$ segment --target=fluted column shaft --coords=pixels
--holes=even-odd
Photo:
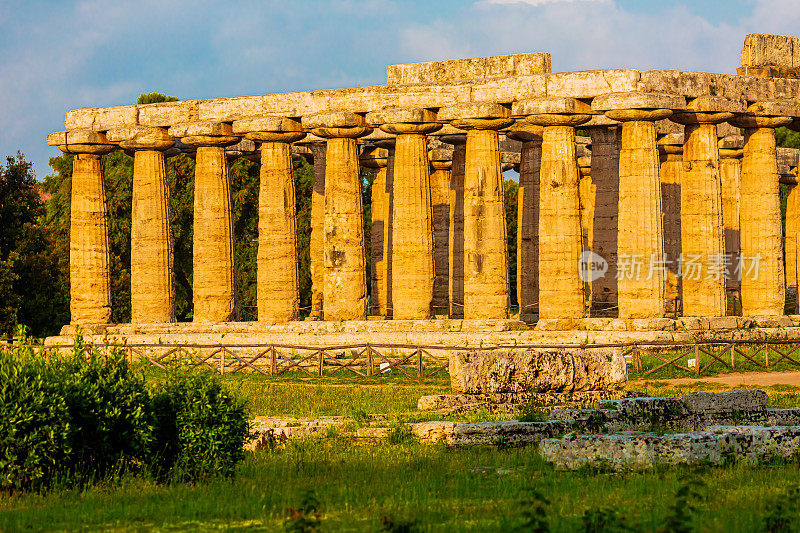
[[[134,156],[131,228],[131,322],[137,323],[175,322],[175,307],[173,243],[170,225],[169,187],[163,151],[155,150],[136,150]]]
[[[291,144],[286,142],[263,142],[260,149],[261,157],[259,200],[257,271],[257,293],[258,319],[282,322],[298,319],[299,315],[299,283],[296,238],[296,212],[295,189],[292,171]]]
[[[741,201],[740,222],[741,254],[741,288],[742,312],[744,316],[782,315],[784,308],[785,280],[784,280],[781,219],[776,155],[775,130],[771,127],[746,128],[741,173]]]
[[[720,173],[722,192],[722,203],[724,230],[725,250],[727,263],[726,276],[726,291],[738,291],[740,287],[740,282],[736,267],[739,262],[740,252],[740,226],[741,164],[740,159],[733,157],[725,157],[721,148],[720,151]],[[724,150],[733,152],[735,150]]]
[[[450,317],[463,317],[464,309],[464,185],[466,150],[466,143],[464,142],[455,144],[454,148],[449,191],[449,240],[448,244],[449,250],[449,289]]]
[[[592,281],[592,304],[600,309],[616,307],[618,299],[617,273],[618,235],[619,173],[621,129],[617,127],[594,127],[589,129],[592,143],[591,164],[591,179],[595,189],[595,199],[591,250],[606,261],[608,268],[605,274]]]
[[[628,271],[618,279],[619,312],[620,318],[647,318],[664,316],[663,228],[662,224],[661,187],[659,176],[659,160],[653,121],[633,120],[623,122],[619,169],[619,218],[618,257],[629,259]],[[637,270],[637,260],[641,261],[642,271]]]
[[[326,147],[323,143],[315,143],[311,145],[314,156],[314,181],[312,191],[311,208],[310,219],[311,217],[310,255],[309,259],[311,283],[311,305],[310,318],[321,319],[323,311],[324,276],[324,238],[325,204],[324,198],[325,190]]]
[[[726,310],[724,275],[709,275],[707,266],[717,264],[724,255],[724,227],[722,217],[721,182],[719,171],[719,159],[717,129],[715,124],[687,124],[685,128],[684,160],[684,172],[681,185],[681,224],[683,311],[684,316],[725,316]],[[693,263],[700,265],[699,271],[692,271]]]
[[[578,264],[582,246],[578,182],[578,168],[576,158],[574,126],[544,126],[543,134],[540,179],[539,246],[539,319],[566,318],[579,318],[585,315],[583,285],[579,275]]]
[[[787,199],[786,212],[785,247],[785,270],[786,286],[794,288],[795,301],[793,305],[797,306],[800,300],[798,288],[798,280],[800,280],[800,247],[797,246],[800,242],[800,188],[795,184],[790,186]]]
[[[234,320],[236,316],[235,273],[232,207],[227,161],[224,146],[198,146],[196,156],[194,195],[193,277],[194,322],[222,322]]]
[[[388,261],[386,240],[388,235],[390,196],[386,189],[387,167],[386,162],[377,167],[371,190],[371,214],[372,218],[371,231],[371,296],[370,300],[371,308],[371,314],[382,316],[387,316],[387,284],[388,280],[387,271]]]
[[[434,280],[433,234],[429,166],[425,134],[399,134],[396,139],[394,165],[393,211],[393,264],[403,266],[392,272],[393,318],[398,319],[424,319],[432,317],[433,284]]]
[[[539,294],[538,264],[539,258],[539,219],[540,171],[542,151],[542,140],[534,140],[524,141],[521,148],[518,197],[517,234],[518,243],[517,250],[517,297],[521,315],[528,315],[537,313]]]
[[[464,318],[471,319],[507,318],[509,301],[507,245],[502,170],[500,166],[498,133],[493,129],[472,129],[467,132],[464,187]]]
[[[684,169],[682,151],[682,145],[662,145],[662,150],[660,168],[660,174],[662,198],[662,213],[664,237],[664,252],[667,263],[664,294],[666,310],[673,313],[677,311],[676,302],[681,296],[681,289],[679,273],[680,267],[679,261],[681,254],[681,178]]]
[[[449,196],[450,178],[450,161],[432,161],[433,170],[430,177],[431,183],[431,195],[434,248],[434,279],[432,309],[434,314],[449,314],[449,246],[450,200]]]
[[[111,307],[107,208],[103,177],[103,164],[99,155],[79,154],[74,157],[73,164],[70,222],[70,311],[72,324],[103,324],[111,321]]]
[[[350,320],[364,320],[366,316],[366,269],[364,252],[363,213],[358,161],[358,152],[355,138],[334,137],[327,140],[325,185],[324,298],[324,317],[327,321]]]

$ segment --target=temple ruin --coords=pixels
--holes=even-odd
[[[776,148],[775,129],[783,125],[800,132],[800,38],[756,34],[747,36],[737,74],[626,69],[552,73],[549,53],[540,53],[388,66],[386,85],[78,110],[67,112],[64,131],[49,135],[46,142],[74,155],[70,243],[71,322],[52,343],[64,342],[79,327],[98,334],[193,341],[219,338],[324,342],[360,337],[447,342],[574,339],[578,329],[589,342],[638,335],[653,339],[682,330],[732,330],[745,326],[800,328],[800,317],[784,313],[787,293],[796,309],[800,220],[800,191],[797,187],[798,150]],[[101,155],[123,149],[134,157],[131,259],[132,325],[109,325],[111,311],[107,222]],[[229,159],[247,155],[260,157],[260,174],[257,296],[258,323],[236,322],[235,277]],[[196,158],[194,218],[194,324],[175,324],[172,250],[165,158],[187,152]],[[292,157],[313,159],[315,175],[311,215],[312,308],[309,319],[300,322]],[[503,175],[512,168],[519,172],[516,278],[519,312],[511,315]],[[373,169],[371,238],[365,241],[360,166]],[[785,231],[782,224],[780,182],[788,185]],[[586,251],[596,263],[584,270]]]

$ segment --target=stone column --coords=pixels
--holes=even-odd
[[[722,218],[722,201],[717,130],[716,125],[731,118],[734,112],[742,110],[741,103],[718,97],[708,96],[698,98],[690,102],[687,111],[677,113],[670,119],[685,125],[684,166],[681,187],[681,223],[683,315],[688,316],[722,316],[726,315],[724,226]]]
[[[607,270],[604,275],[600,275],[591,282],[592,306],[591,312],[610,313],[616,308],[618,301],[617,274],[619,179],[619,161],[621,145],[621,128],[614,126],[593,126],[588,128],[591,139],[591,178],[595,191],[595,196],[591,250],[604,259],[607,265]]]
[[[683,150],[684,138],[683,134],[672,133],[663,136],[658,142],[660,154],[660,173],[662,197],[662,213],[664,237],[664,252],[667,263],[665,283],[665,305],[667,313],[677,314],[680,308],[678,303],[681,299],[680,267],[681,247],[681,177],[683,173]]]
[[[139,126],[109,130],[108,136],[126,150],[133,153],[134,161],[132,192],[131,238],[131,323],[169,323],[175,321],[174,298],[173,244],[170,223],[170,194],[164,152],[174,146],[175,140],[162,128]]]
[[[795,177],[788,183],[789,191],[787,198],[785,230],[785,274],[787,290],[787,294],[794,297],[793,305],[797,308],[800,298],[798,294],[798,280],[800,280],[800,247],[797,246],[800,241],[800,187],[797,186],[797,166],[794,169]]]
[[[527,121],[543,127],[540,177],[539,216],[539,319],[578,319],[585,316],[584,283],[580,277],[579,260],[582,250],[582,236],[580,223],[579,180],[575,142],[575,127],[590,120],[590,107],[583,102],[569,98],[541,98],[516,102],[512,112],[516,116],[525,116]]]
[[[449,294],[449,244],[450,222],[450,178],[453,154],[452,150],[437,149],[429,151],[429,157],[432,170],[431,175],[431,191],[432,217],[434,240],[434,280],[432,308],[435,315],[448,315],[450,311]]]
[[[539,232],[539,204],[540,174],[542,147],[542,128],[521,121],[507,133],[507,137],[522,142],[520,157],[517,217],[517,299],[520,311],[520,319],[538,314],[539,285],[538,280]]]
[[[291,150],[291,143],[300,140],[305,136],[299,122],[285,117],[262,117],[255,119],[240,120],[233,123],[233,132],[260,143],[261,162],[260,171],[257,270],[257,301],[259,321],[285,322],[299,319],[299,281],[296,236],[296,203]]]
[[[455,318],[463,317],[464,292],[464,183],[466,148],[466,135],[460,134],[453,134],[439,137],[443,142],[454,146],[450,177],[449,198],[449,237],[448,241],[449,259],[449,289],[450,317]]]
[[[467,130],[464,184],[464,319],[502,319],[508,317],[509,298],[507,246],[505,216],[503,178],[500,163],[499,140],[497,130],[509,126],[514,122],[507,108],[497,104],[471,103],[440,109],[439,119],[450,121],[455,128]]]
[[[235,289],[235,259],[231,195],[225,146],[239,142],[239,137],[234,135],[230,124],[214,122],[197,122],[171,126],[169,134],[180,138],[184,144],[197,147],[195,173],[194,196],[193,271],[194,322],[225,322],[235,320],[238,314]]]
[[[428,319],[433,317],[432,306],[434,278],[434,251],[430,175],[426,135],[441,128],[435,121],[435,113],[422,108],[395,108],[372,112],[367,115],[368,123],[396,136],[395,145],[393,203],[393,263],[403,267],[393,271],[392,281],[393,319]]]
[[[731,121],[733,125],[745,129],[741,177],[740,228],[741,251],[741,287],[742,315],[747,316],[775,316],[784,314],[785,290],[780,203],[775,138],[775,127],[790,125],[793,117],[800,116],[800,105],[792,101],[757,102],[748,107],[746,115],[742,115]]]
[[[108,231],[108,218],[101,156],[109,153],[117,147],[110,143],[102,133],[80,130],[48,134],[47,145],[57,145],[63,153],[74,154],[71,193],[70,232],[70,302],[71,324],[84,325],[109,323],[111,319],[111,308]]]
[[[370,240],[371,250],[370,254],[371,278],[370,315],[387,316],[387,266],[389,262],[386,253],[387,226],[389,222],[388,210],[390,205],[389,194],[386,189],[388,150],[374,146],[366,148],[360,157],[360,162],[363,167],[376,169],[371,189],[371,225]]]
[[[309,261],[312,286],[311,295],[311,307],[309,318],[318,320],[322,319],[323,305],[324,279],[324,228],[325,212],[324,193],[325,189],[326,145],[322,143],[312,143],[311,147],[314,157],[314,181],[312,190],[311,211],[311,219],[310,254]]]
[[[726,136],[718,141],[720,157],[720,173],[722,193],[722,205],[724,229],[725,253],[727,262],[726,277],[726,293],[738,293],[740,289],[740,283],[736,266],[739,262],[740,240],[739,222],[740,214],[741,168],[742,149],[744,144],[743,136]]]
[[[387,150],[385,190],[384,190],[386,205],[385,209],[386,223],[384,224],[383,247],[383,256],[385,259],[385,295],[386,317],[392,317],[393,302],[392,293],[392,281],[393,265],[392,261],[393,251],[393,236],[394,182],[395,138],[379,140],[374,143],[376,147]]]
[[[619,165],[618,274],[619,318],[656,318],[664,316],[664,292],[665,272],[661,193],[661,184],[659,176],[659,162],[654,121],[672,116],[672,109],[682,109],[685,105],[684,97],[647,93],[626,93],[596,97],[593,101],[592,109],[604,111],[607,117],[622,122],[622,138]]]
[[[324,317],[325,321],[365,320],[367,311],[366,271],[363,227],[363,210],[356,138],[371,132],[363,116],[350,112],[337,112],[333,111],[303,117],[303,129],[312,131],[315,135],[328,139],[326,148],[324,260]]]

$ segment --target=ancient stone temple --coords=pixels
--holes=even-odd
[[[241,339],[308,341],[308,333],[330,335],[327,340],[392,338],[467,341],[472,338],[530,341],[564,338],[576,330],[592,331],[589,341],[611,338],[603,333],[652,331],[652,338],[676,330],[734,328],[741,325],[794,326],[794,318],[784,315],[786,294],[797,298],[800,195],[797,191],[797,153],[776,147],[776,127],[800,130],[800,65],[792,56],[800,38],[749,34],[737,74],[623,68],[552,73],[550,54],[536,53],[389,66],[386,85],[75,110],[66,113],[65,131],[51,134],[46,142],[76,156],[74,163],[70,252],[72,321],[61,334],[68,338],[77,326],[127,337],[189,339],[225,333]],[[110,325],[107,218],[101,156],[119,148],[134,155],[131,261],[133,325]],[[257,323],[237,322],[236,272],[228,159],[246,153],[260,161]],[[194,324],[175,324],[172,251],[165,158],[184,151],[196,159],[194,222]],[[315,177],[311,215],[312,310],[307,320],[299,308],[292,154],[313,158]],[[518,179],[515,273],[510,275],[504,179]],[[371,221],[365,226],[361,184],[363,171],[372,173]],[[784,230],[781,212],[781,190],[787,203]]]

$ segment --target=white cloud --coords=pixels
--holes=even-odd
[[[538,6],[546,4],[557,3],[590,2],[611,2],[611,0],[480,0],[477,4],[491,4],[500,5],[521,4],[525,4],[533,6]]]

